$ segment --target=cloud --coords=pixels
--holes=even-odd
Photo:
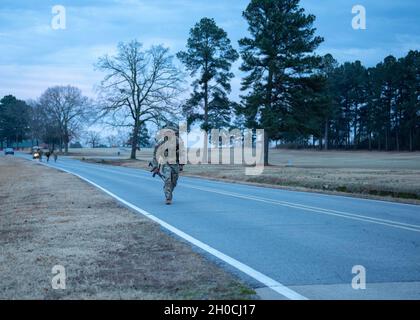
[[[59,85],[71,85],[79,87],[85,95],[92,97],[96,96],[93,90],[93,83],[99,83],[103,75],[98,72],[94,72],[92,68],[88,69],[81,67],[51,66],[44,65],[40,66],[24,65],[0,65],[0,73],[3,77],[0,77],[0,96],[12,94],[22,99],[33,99],[38,97],[49,87]]]
[[[381,49],[371,48],[363,48],[353,47],[351,48],[323,48],[317,51],[319,54],[324,55],[328,53],[332,54],[336,60],[337,59],[340,62],[352,61],[359,60],[378,62],[378,56],[384,56],[385,52]]]
[[[395,38],[396,38],[396,42],[398,43],[398,51],[407,52],[411,50],[420,50],[420,35],[404,34],[397,34]]]
[[[67,30],[53,30],[50,25],[52,16],[51,7],[57,3],[49,0],[27,1],[1,0],[0,15],[0,95],[13,92],[23,98],[38,97],[49,85],[62,84],[70,84],[80,86],[88,95],[93,95],[92,87],[101,79],[100,73],[94,71],[93,65],[99,56],[115,53],[117,42],[136,39],[144,44],[145,49],[153,44],[162,44],[170,48],[173,54],[185,47],[190,28],[203,17],[215,18],[217,24],[226,30],[234,46],[238,48],[237,41],[248,34],[246,21],[242,17],[242,12],[248,4],[250,0],[153,0],[63,0],[59,2],[66,7],[67,19]],[[420,26],[417,22],[420,5],[418,1],[389,1],[371,0],[366,3],[368,18],[368,30],[364,32],[356,32],[351,29],[351,7],[355,4],[348,0],[325,0],[318,2],[302,0],[301,4],[308,12],[316,15],[317,34],[325,37],[325,41],[318,50],[319,53],[332,53],[340,62],[359,60],[369,66],[374,65],[391,53],[399,58],[411,49],[420,49]],[[241,74],[236,63],[233,70],[237,77],[232,83],[233,91],[231,97],[238,97]]]

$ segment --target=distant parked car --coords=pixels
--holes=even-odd
[[[4,154],[7,155],[14,155],[14,149],[12,148],[7,148],[4,150]]]

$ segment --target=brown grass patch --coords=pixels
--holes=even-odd
[[[254,297],[254,292],[235,278],[193,251],[189,245],[178,241],[161,230],[157,224],[124,208],[101,192],[72,176],[19,159],[0,157],[0,249],[0,299],[248,299]],[[51,289],[52,267],[59,264],[66,268],[68,289],[59,291]]]

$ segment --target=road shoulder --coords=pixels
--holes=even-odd
[[[135,214],[98,190],[73,176],[20,159],[0,157],[0,193],[1,207],[0,214],[1,224],[0,245],[2,249],[0,256],[0,299],[249,299],[256,298],[253,290],[225,271],[195,252],[188,244],[179,241],[162,231],[159,226],[146,218]],[[65,290],[53,290],[51,282],[53,276],[52,269],[57,264],[65,267],[67,277]]]

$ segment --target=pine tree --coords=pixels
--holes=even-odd
[[[383,127],[385,142],[385,150],[390,152],[392,145],[392,122],[393,112],[395,105],[396,100],[395,99],[396,95],[397,59],[393,56],[389,56],[384,59],[383,63],[381,63],[377,66],[379,73],[381,84],[382,84],[380,94],[380,106],[384,119],[383,123]]]
[[[325,80],[323,89],[324,103],[323,115],[323,119],[324,145],[324,149],[327,150],[329,149],[329,143],[330,137],[329,137],[331,121],[336,115],[337,111],[336,95],[335,94],[335,81],[334,74],[335,70],[338,66],[337,62],[331,54],[327,54],[322,58],[321,67],[321,73]]]
[[[191,29],[187,45],[187,51],[180,51],[177,56],[190,72],[191,77],[196,78],[192,84],[193,88],[193,92],[190,98],[184,106],[184,112],[187,116],[189,126],[196,122],[201,122],[201,128],[206,131],[215,128],[225,127],[229,125],[232,108],[232,104],[229,100],[228,95],[231,91],[230,80],[235,76],[230,70],[232,65],[239,57],[238,53],[232,46],[227,34],[222,28],[218,27],[213,19],[204,18]]]
[[[305,78],[312,76],[314,69],[319,65],[320,59],[313,52],[324,39],[315,35],[316,29],[312,27],[316,16],[305,13],[304,9],[299,7],[299,0],[252,0],[243,14],[249,25],[250,38],[244,38],[239,41],[243,63],[240,70],[249,73],[242,81],[242,91],[250,91],[243,99],[243,106],[240,111],[247,119],[249,125],[265,129],[265,146],[264,163],[268,166],[268,149],[270,139],[282,137],[279,133],[295,129],[296,125],[295,117],[289,117],[294,112],[299,112],[299,110],[290,110],[295,106],[302,88],[306,87]]]
[[[26,102],[18,99],[11,95],[7,95],[0,99],[0,138],[2,148],[5,139],[7,146],[11,146],[14,142],[17,146],[19,142],[26,138],[29,131],[29,115],[30,109]]]
[[[416,147],[416,133],[420,128],[420,51],[410,51],[406,57],[400,60],[402,67],[401,73],[402,81],[402,100],[403,108],[402,106],[403,122],[401,125],[403,132],[403,136],[408,138],[406,140],[408,144],[408,150],[413,151]]]

